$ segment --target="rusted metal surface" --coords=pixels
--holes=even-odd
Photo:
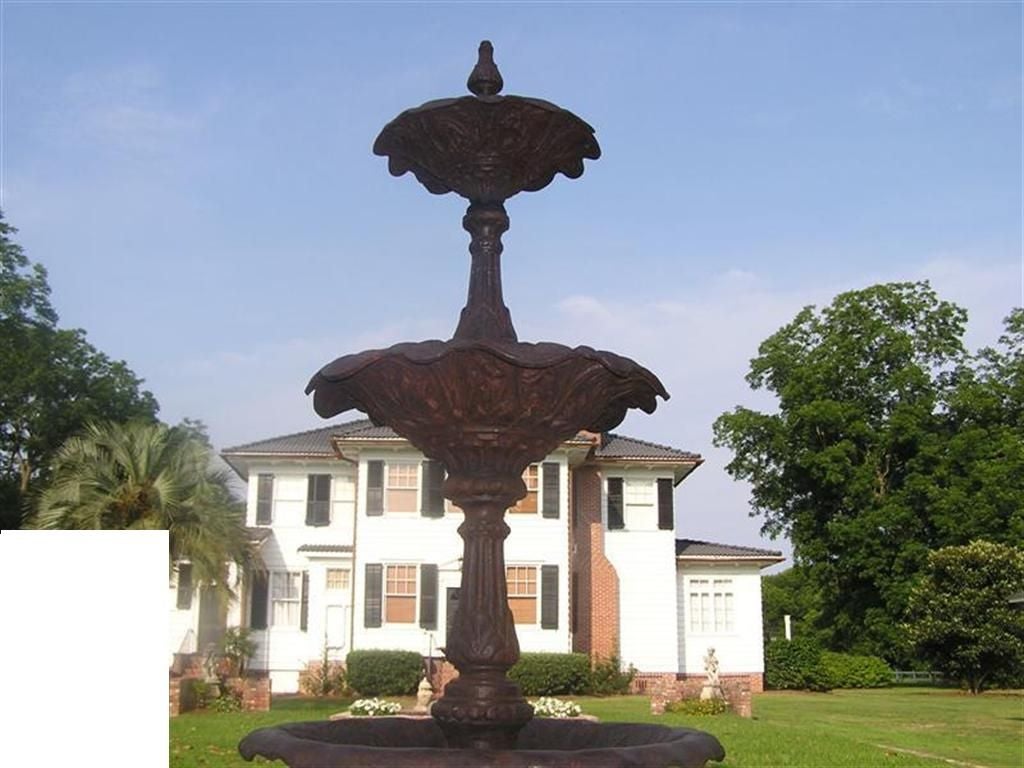
[[[308,766],[698,766],[724,755],[716,739],[700,732],[660,727],[531,721],[532,709],[506,673],[520,655],[507,595],[504,556],[505,510],[527,494],[521,473],[581,431],[604,432],[617,426],[631,407],[653,413],[658,397],[669,397],[658,378],[632,360],[591,348],[519,342],[501,291],[501,237],[510,224],[503,202],[521,191],[541,190],[559,173],[575,179],[583,173],[583,161],[601,156],[592,128],[573,114],[543,100],[499,95],[504,84],[485,40],[467,84],[473,96],[434,101],[402,113],[381,131],[373,151],[387,157],[392,175],[410,172],[432,193],[455,192],[471,201],[462,225],[470,234],[471,269],[467,302],[452,340],[405,343],[337,358],[314,375],[307,388],[318,414],[326,418],[356,407],[378,425],[386,425],[447,469],[443,493],[465,512],[459,531],[464,543],[460,599],[445,654],[461,673],[432,707],[433,722],[411,724],[409,720],[296,724],[254,732],[239,745],[243,754],[282,758],[293,768]]]
[[[291,768],[324,768],[329,765],[350,768],[533,768],[656,768],[663,766],[698,768],[710,760],[721,761],[725,752],[715,737],[697,730],[656,725],[576,722],[538,718],[523,727],[516,750],[473,749],[463,750],[446,748],[444,732],[430,719],[384,718],[362,718],[336,721],[299,723],[257,730],[243,740],[239,750],[247,760],[257,755],[285,760]]]

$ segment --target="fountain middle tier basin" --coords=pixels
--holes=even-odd
[[[376,424],[387,424],[429,456],[446,462],[450,468],[465,466],[470,446],[477,447],[476,461],[494,471],[513,471],[541,458],[582,429],[601,433],[619,425],[630,407],[653,413],[658,395],[667,400],[668,394],[654,374],[628,358],[583,346],[572,348],[560,344],[483,340],[451,339],[398,344],[388,348],[344,356],[325,366],[311,380],[306,391],[314,393],[314,408],[325,419],[355,407],[367,413]]]

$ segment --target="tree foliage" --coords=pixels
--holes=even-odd
[[[46,269],[29,261],[20,247],[10,237],[17,231],[0,218],[0,528],[14,528],[19,526],[25,500],[29,487],[45,476],[49,461],[63,441],[92,420],[154,419],[158,406],[151,393],[141,390],[142,381],[123,362],[112,360],[87,342],[84,330],[57,328],[58,315],[51,304]]]
[[[797,565],[782,572],[762,577],[762,614],[765,639],[766,643],[785,637],[785,615],[791,616],[791,630],[793,638],[807,638],[819,645],[823,644],[827,639],[819,627],[822,610],[822,601],[820,588],[805,567]]]
[[[952,678],[964,681],[972,693],[980,693],[994,678],[1017,675],[1017,685],[1024,665],[1024,612],[1009,604],[1010,595],[1024,591],[1024,548],[978,540],[964,546],[946,547],[930,553],[925,572],[911,594],[908,633],[919,649],[936,667]]]
[[[232,561],[244,569],[252,565],[253,555],[244,524],[244,507],[230,497],[227,474],[211,469],[211,451],[200,426],[193,422],[171,428],[159,423],[134,422],[91,424],[79,435],[69,438],[59,450],[53,463],[51,477],[39,496],[36,513],[27,521],[29,527],[56,529],[168,529],[171,561],[190,560],[195,581],[225,587],[225,564]]]
[[[961,343],[967,314],[954,304],[940,300],[927,283],[895,283],[841,294],[825,309],[807,308],[762,343],[746,378],[753,389],[766,389],[778,398],[778,411],[769,414],[738,406],[715,422],[715,445],[729,447],[735,455],[726,468],[736,478],[751,483],[753,515],[762,515],[765,534],[790,536],[796,557],[821,589],[822,609],[818,625],[827,630],[829,647],[899,659],[910,653],[899,627],[914,576],[920,571],[930,550],[980,537],[1013,542],[1024,536],[1024,424],[1021,420],[1024,319],[1019,309],[1010,315],[1001,345],[969,356]]]

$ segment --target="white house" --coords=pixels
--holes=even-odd
[[[458,600],[462,546],[457,530],[463,514],[439,494],[445,471],[389,429],[362,419],[230,448],[221,454],[247,484],[247,520],[267,571],[246,583],[241,600],[224,610],[209,594],[194,594],[185,568],[182,581],[172,584],[172,653],[200,650],[226,625],[251,626],[259,650],[250,667],[269,671],[275,692],[296,691],[299,670],[324,653],[341,660],[352,649],[399,648],[426,654],[445,645],[448,624]],[[511,532],[504,545],[509,599],[522,651],[585,652],[598,659],[614,655],[646,674],[703,675],[703,655],[714,646],[724,675],[750,676],[752,688],[759,691],[763,669],[759,569],[782,560],[780,552],[675,539],[674,489],[703,461],[699,455],[614,434],[581,433],[524,473],[529,494],[506,515]]]

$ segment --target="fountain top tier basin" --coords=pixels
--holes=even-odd
[[[499,204],[521,191],[536,191],[548,185],[558,173],[577,179],[584,171],[583,159],[598,159],[601,153],[592,127],[569,111],[541,99],[499,95],[504,83],[493,60],[492,44],[486,40],[480,44],[479,59],[467,82],[472,96],[435,100],[405,111],[385,126],[373,146],[374,153],[389,158],[389,171],[397,177],[409,171],[433,194],[454,192],[475,203]]]

